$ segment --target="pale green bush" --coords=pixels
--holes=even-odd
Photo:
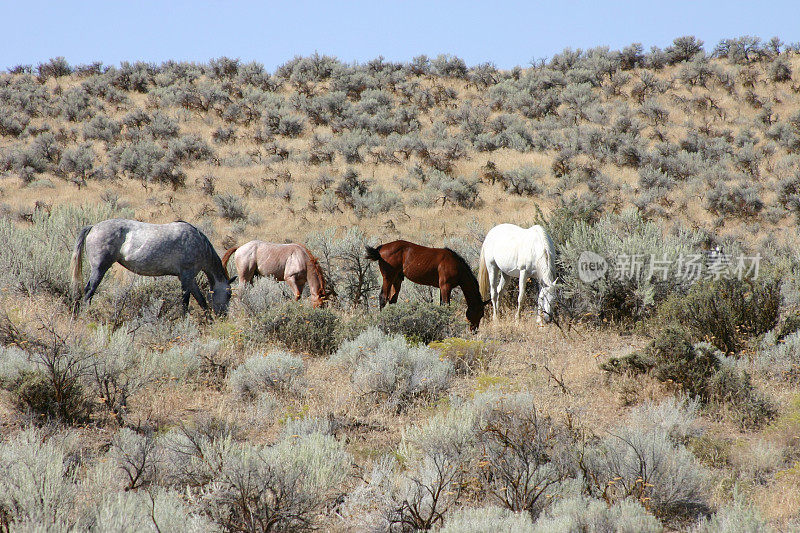
[[[690,530],[694,533],[755,533],[768,532],[773,530],[755,508],[739,496],[734,501],[722,507],[714,515],[702,519]]]
[[[199,533],[217,530],[213,524],[188,506],[177,492],[161,489],[153,491],[114,492],[105,496],[95,511],[92,529],[101,532],[112,532],[137,533],[142,531]]]
[[[301,377],[304,371],[304,365],[301,358],[284,351],[273,351],[262,356],[257,355],[249,358],[241,365],[232,372],[228,380],[228,386],[237,396],[243,399],[254,399],[261,392],[272,390],[282,392],[287,392],[295,390],[301,385]]]
[[[795,332],[783,338],[780,343],[769,345],[757,351],[753,358],[753,364],[761,373],[772,378],[785,380],[793,382],[800,378],[800,332]]]
[[[611,434],[587,452],[584,461],[589,477],[593,480],[592,493],[612,501],[620,501],[629,497],[648,502],[650,507],[656,515],[666,520],[679,519],[696,516],[708,508],[707,494],[709,473],[683,445],[673,443],[664,429],[655,427],[646,428],[628,425],[612,429]]]
[[[517,513],[494,506],[477,508],[460,509],[449,514],[446,518],[444,527],[435,531],[439,533],[484,533],[488,531],[499,533],[519,533],[532,530],[533,526],[529,513]]]
[[[638,502],[626,499],[609,506],[603,501],[582,495],[578,495],[556,501],[536,522],[532,531],[539,533],[570,533],[580,531],[587,531],[595,533],[638,533],[642,532],[657,533],[663,531],[663,525],[653,516],[648,514],[644,507]]]
[[[402,337],[391,337],[371,329],[361,334],[352,341],[345,343],[342,347],[331,359],[334,363],[353,368],[352,379],[354,387],[363,394],[371,395],[388,406],[398,409],[406,408],[415,398],[422,397],[433,398],[448,388],[453,372],[452,363],[440,360],[436,351],[424,346],[410,347]]]
[[[248,315],[253,316],[263,315],[277,305],[281,305],[292,297],[285,282],[278,281],[273,276],[262,276],[254,279],[252,284],[248,284],[237,292],[240,303]]]
[[[204,364],[210,362],[215,366],[219,364],[215,357],[221,348],[221,342],[215,339],[202,340],[186,339],[183,344],[179,344],[172,346],[160,354],[154,356],[154,360],[157,364],[157,373],[160,377],[181,380],[193,379],[198,377],[203,370]]]
[[[17,433],[0,444],[0,519],[5,515],[10,523],[27,521],[31,524],[57,524],[63,527],[76,522],[73,513],[77,484],[77,466],[68,457],[69,447],[74,435],[69,433],[48,437],[43,430],[28,428]]]
[[[88,381],[99,397],[103,399],[103,404],[121,421],[127,412],[128,399],[152,382],[156,374],[156,366],[161,364],[143,350],[135,345],[132,337],[124,328],[113,331],[108,326],[100,326],[94,333],[88,373]]]
[[[682,255],[686,258],[692,254],[699,253],[701,236],[692,232],[682,231],[666,235],[658,224],[644,220],[634,208],[618,214],[606,214],[595,223],[579,222],[573,226],[558,249],[560,274],[564,282],[561,301],[577,316],[617,319],[626,318],[640,318],[670,294],[686,292],[692,281],[690,276],[678,276],[674,270],[677,259]],[[605,276],[591,283],[580,281],[578,273],[579,258],[584,251],[597,253],[606,259],[608,266]],[[652,276],[650,268],[652,259],[672,261],[665,280],[661,271],[655,269]],[[641,267],[635,271],[632,267],[634,256]]]
[[[219,473],[205,494],[204,508],[211,518],[224,529],[245,530],[248,524],[262,524],[259,529],[271,523],[280,530],[303,531],[313,529],[317,513],[327,504],[335,499],[348,476],[351,458],[344,450],[343,445],[330,436],[315,433],[297,438],[287,438],[272,446],[259,447],[245,445],[235,448],[223,456]]]
[[[124,474],[126,485],[124,490],[127,491],[149,486],[155,481],[159,459],[156,441],[152,433],[140,434],[128,428],[121,428],[112,440],[112,445],[109,454],[114,463]]]
[[[628,417],[628,422],[632,427],[647,428],[652,428],[667,434],[673,442],[685,444],[691,437],[699,437],[702,429],[697,425],[698,415],[700,404],[699,400],[686,397],[681,399],[671,396],[657,404],[649,401],[633,408]]]

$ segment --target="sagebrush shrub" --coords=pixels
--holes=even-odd
[[[31,118],[27,113],[17,111],[8,107],[0,107],[0,135],[19,137],[30,122]]]
[[[254,279],[252,283],[246,285],[241,289],[237,293],[239,301],[249,316],[258,316],[266,313],[275,306],[282,305],[292,296],[285,282],[278,281],[273,276],[261,276]]]
[[[95,114],[93,98],[81,87],[77,87],[64,92],[61,96],[60,105],[61,115],[67,120],[73,122],[80,122],[92,117]]]
[[[753,361],[756,368],[764,374],[774,379],[780,379],[795,383],[800,377],[800,332],[795,331],[774,344],[766,346],[756,351],[753,357]]]
[[[427,304],[419,302],[414,304],[403,302],[385,306],[378,316],[378,327],[387,333],[404,335],[409,341],[427,344],[433,341],[439,341],[449,337],[456,337],[464,333],[466,324],[461,315],[461,309],[454,304],[447,306],[431,303]]]
[[[476,410],[468,408],[464,409],[454,409],[444,414],[435,415],[422,424],[413,426],[404,433],[398,451],[401,460],[409,465],[396,482],[384,504],[388,523],[396,527],[418,529],[428,529],[442,523],[449,509],[453,508],[465,486],[476,457]]]
[[[288,302],[283,305],[271,308],[269,312],[258,317],[251,325],[248,334],[255,339],[261,336],[282,343],[291,350],[304,351],[317,355],[326,355],[336,350],[342,340],[343,326],[341,318],[330,310],[322,308],[313,308],[298,302]]]
[[[304,371],[304,366],[301,358],[283,351],[273,351],[261,356],[254,356],[249,358],[232,372],[228,380],[229,388],[239,397],[243,399],[254,399],[262,392],[272,390],[283,392],[287,392],[296,388]]]
[[[260,531],[272,528],[289,531],[304,531],[314,529],[317,515],[325,505],[336,500],[349,473],[351,458],[345,451],[343,445],[330,436],[314,433],[309,435],[283,439],[273,446],[234,445],[221,443],[219,459],[216,463],[213,479],[206,487],[203,510],[216,524],[225,529],[236,530],[248,529],[251,523]],[[203,456],[192,455],[199,459]]]
[[[628,498],[633,498],[648,507],[658,516],[668,521],[693,517],[704,512],[708,507],[708,472],[683,445],[673,443],[662,429],[654,428],[639,428],[628,424],[614,429],[595,447],[589,450],[584,458],[585,467],[591,481],[591,493],[610,501],[622,501]]]
[[[732,186],[721,183],[717,183],[708,193],[707,200],[707,207],[709,211],[715,214],[726,216],[745,217],[752,217],[761,212],[764,207],[764,203],[760,198],[758,187],[746,182],[742,182]]]
[[[549,502],[547,497],[555,487],[566,478],[569,472],[569,467],[560,455],[562,447],[570,448],[564,432],[546,416],[542,415],[534,404],[533,397],[525,392],[500,396],[491,394],[480,400],[484,403],[478,427],[477,438],[483,454],[479,474],[484,490],[505,507],[513,511],[526,511],[535,517]]]
[[[58,529],[68,530],[76,522],[72,512],[76,499],[78,475],[78,465],[72,462],[68,456],[74,435],[66,432],[48,437],[43,430],[28,427],[0,443],[0,518],[0,524],[7,528],[15,529],[15,524],[27,523],[33,526],[49,524]]]
[[[105,495],[95,510],[92,523],[95,529],[99,531],[133,532],[150,530],[159,531],[170,531],[190,533],[198,533],[213,530],[213,524],[188,505],[178,492],[159,488],[152,491],[134,491],[114,492]]]
[[[524,531],[529,531],[534,527],[529,513],[517,513],[494,506],[459,509],[445,516],[444,526],[436,531],[440,533],[482,533],[488,531],[499,533],[518,533]]]
[[[103,406],[108,409],[121,423],[127,413],[129,398],[140,391],[154,379],[156,366],[155,357],[151,356],[145,351],[135,346],[132,336],[122,328],[115,331],[106,326],[100,326],[94,333],[91,346],[91,354],[88,364],[88,385],[103,402]]]
[[[768,75],[771,80],[778,83],[792,80],[792,69],[788,62],[782,58],[777,58],[772,62],[768,68]]]
[[[664,323],[674,320],[690,329],[697,341],[707,339],[725,353],[736,353],[745,348],[749,339],[762,335],[776,326],[779,320],[781,303],[780,279],[762,274],[758,279],[748,279],[725,278],[700,282],[693,285],[685,296],[676,294],[669,297],[659,310],[660,319]]]
[[[67,76],[72,73],[72,68],[63,56],[60,56],[49,59],[47,62],[38,64],[36,68],[39,78],[45,80],[50,77],[57,78]]]
[[[124,490],[127,491],[148,486],[155,482],[159,459],[156,441],[152,433],[140,434],[128,428],[122,427],[112,439],[112,446],[110,452],[110,456],[116,465],[124,474],[126,485]]]
[[[731,409],[735,421],[744,428],[760,427],[774,416],[774,408],[769,400],[753,386],[748,374],[736,368],[710,343],[693,344],[691,335],[680,327],[672,325],[667,328],[641,352],[635,352],[621,358],[612,358],[600,366],[608,372],[638,374],[650,372],[661,381],[678,386],[683,392],[705,404],[712,404],[725,409]]]
[[[308,238],[308,246],[317,253],[326,276],[327,284],[335,290],[338,296],[340,304],[346,306],[368,306],[370,300],[374,298],[380,285],[376,271],[371,261],[367,259],[364,253],[364,245],[374,244],[358,227],[352,227],[340,238],[335,238],[335,232],[331,229],[313,234]]]
[[[715,513],[709,517],[704,517],[691,529],[692,533],[756,533],[769,530],[769,525],[753,506],[737,495],[735,500],[723,506]]]
[[[624,499],[609,506],[605,501],[581,495],[577,495],[556,501],[535,523],[532,531],[536,533],[567,533],[581,531],[631,533],[645,532],[654,533],[660,533],[664,528],[657,518],[647,513],[646,509],[638,502],[628,499]]]
[[[635,407],[628,415],[628,419],[631,425],[643,428],[654,428],[667,434],[673,442],[686,444],[690,438],[699,436],[701,431],[696,423],[698,415],[699,402],[690,398],[679,399],[671,396],[659,403],[647,402]]]
[[[389,336],[373,328],[362,333],[351,341],[345,342],[331,359],[335,363],[352,369],[352,379],[354,387],[365,394],[369,394],[391,407],[402,409],[415,399],[421,397],[433,398],[448,388],[453,369],[452,364],[439,358],[436,352],[425,346],[410,347],[400,336]]]
[[[246,219],[248,212],[245,202],[240,196],[232,194],[216,194],[213,198],[215,204],[221,217],[227,220],[233,221]]]
[[[198,135],[194,134],[187,134],[169,141],[168,145],[170,158],[180,161],[190,162],[205,161],[213,157],[214,153],[205,140]]]
[[[17,342],[26,347],[26,354],[21,354],[15,350],[4,350],[3,357],[9,359],[13,369],[6,370],[0,379],[0,385],[12,392],[12,400],[18,408],[36,416],[37,422],[45,422],[53,419],[69,423],[85,421],[93,407],[85,391],[85,378],[90,365],[89,357],[83,344],[73,333],[51,321],[41,320],[39,333],[19,332],[20,338]]]
[[[562,303],[575,315],[590,318],[621,320],[627,318],[639,319],[651,313],[654,307],[670,295],[686,293],[692,280],[675,272],[674,267],[680,256],[687,257],[699,252],[701,236],[695,232],[680,231],[666,236],[658,225],[644,220],[637,210],[627,210],[619,214],[607,214],[594,223],[578,221],[565,233],[563,242],[555,241],[558,249],[560,274],[565,283],[561,295]],[[597,253],[606,259],[608,266],[605,276],[591,283],[585,283],[579,277],[578,269],[580,256],[585,250]],[[658,264],[653,261],[668,261],[673,269],[665,274],[650,267]]]
[[[183,186],[185,179],[185,174],[180,166],[180,162],[161,146],[149,140],[143,140],[117,146],[108,152],[109,165],[115,174],[123,173],[146,184],[152,182],[170,185],[174,187]]]
[[[59,172],[77,179],[84,181],[93,171],[96,158],[96,155],[90,144],[86,143],[76,147],[67,149],[63,153],[58,166]]]
[[[88,140],[90,139],[101,140],[110,144],[117,141],[121,131],[121,127],[119,123],[104,115],[96,115],[91,120],[84,124],[83,130],[84,138]]]

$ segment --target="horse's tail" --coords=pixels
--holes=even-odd
[[[89,225],[82,228],[77,238],[70,264],[71,278],[73,290],[79,299],[82,294],[82,262],[86,236],[93,226]]]
[[[544,274],[549,283],[554,283],[556,278],[556,266],[555,262],[556,256],[555,246],[551,238],[544,228],[540,226],[544,242],[543,258],[546,264],[541,265],[547,269],[540,268],[540,272]]]
[[[479,261],[479,271],[478,278],[481,297],[484,301],[487,300],[490,294],[489,285],[489,277],[485,257],[484,246],[482,246]]]
[[[372,247],[365,245],[366,254],[366,258],[373,261],[381,260],[380,251],[381,246]]]
[[[238,248],[238,246],[234,246],[234,247],[227,249],[224,254],[221,260],[222,262],[223,269],[227,272],[228,268],[227,269],[227,265],[231,257],[235,252]]]

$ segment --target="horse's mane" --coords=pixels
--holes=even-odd
[[[223,268],[227,271],[227,265],[230,258],[233,254],[238,248],[238,246],[234,246],[225,251],[225,252],[221,260]]]
[[[227,271],[223,267],[221,259],[213,245],[205,234],[198,228],[194,225],[183,220],[177,220],[173,222],[183,223],[188,225],[196,231],[202,238],[210,254],[212,264],[211,266],[219,272],[217,273],[222,273],[225,279],[228,279]]]
[[[462,256],[452,249],[448,247],[445,247],[445,250],[449,251],[460,264],[463,268],[464,271],[469,278],[469,279],[473,281],[476,287],[480,286],[479,285],[478,281],[468,263]]]
[[[308,258],[310,264],[316,273],[320,282],[320,289],[323,297],[327,294],[327,290],[325,278],[324,274],[318,260],[304,245],[300,244],[301,248],[305,251]]]

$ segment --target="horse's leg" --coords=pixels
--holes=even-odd
[[[113,261],[106,261],[95,267],[93,267],[88,281],[85,288],[84,302],[88,304],[91,300],[99,285],[107,271],[113,264]]]
[[[294,275],[290,276],[287,276],[285,280],[286,283],[290,288],[293,291],[295,300],[297,301],[301,298],[302,290],[303,286],[299,284]]]
[[[206,310],[210,309],[202,292],[193,277],[192,279],[190,289],[192,294],[202,309]]]
[[[190,296],[194,296],[194,297],[203,310],[208,309],[208,305],[201,291],[194,278],[194,273],[186,272],[179,276],[181,283],[183,294],[182,302],[183,306],[183,314],[185,315],[188,311]]]
[[[493,316],[493,320],[497,320],[498,316],[499,299],[501,291],[505,283],[505,278],[500,269],[490,264],[487,267],[489,271],[490,283],[490,295],[492,303]]]
[[[402,282],[403,282],[404,276],[400,273],[391,284],[391,291],[389,301],[388,303],[393,304],[397,302]]]
[[[243,265],[241,269],[238,268],[238,262],[237,265],[237,269],[239,277],[240,288],[244,288],[245,284],[251,283],[257,271],[256,264],[254,263],[250,265]]]
[[[450,301],[451,292],[452,288],[450,284],[444,283],[440,283],[440,305],[449,305]]]
[[[390,266],[385,261],[379,260],[379,267],[383,280],[381,291],[379,298],[379,308],[382,310],[387,303],[394,303],[389,301],[391,296],[390,291],[395,278],[394,273]]]
[[[516,319],[519,320],[521,311],[522,303],[524,298],[526,287],[528,275],[527,271],[523,269],[524,270],[520,270],[519,277],[519,285],[518,306],[516,314]]]
[[[183,315],[187,315],[191,294],[191,289],[189,283],[188,277],[182,274],[179,278],[181,283],[182,295],[182,303]]]

